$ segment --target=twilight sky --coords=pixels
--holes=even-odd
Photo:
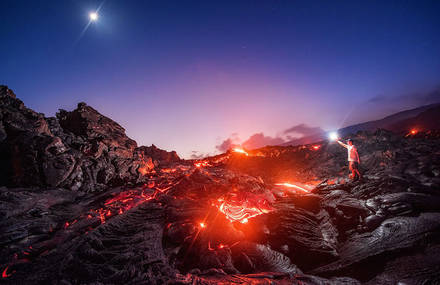
[[[106,0],[100,9],[98,21],[93,23],[82,33],[88,22],[88,13],[97,9],[103,1],[60,0],[48,1],[1,0],[0,19],[0,84],[7,84],[28,107],[52,117],[59,108],[71,110],[82,100],[121,124],[139,145],[155,145],[168,150],[175,150],[183,157],[216,152],[225,139],[241,143],[249,138],[274,143],[284,140],[285,130],[298,130],[297,135],[319,128],[327,130],[384,116],[394,112],[432,102],[440,84],[440,1],[280,1],[272,0],[250,1],[238,0],[230,1]]]

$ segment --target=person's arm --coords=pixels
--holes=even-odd
[[[345,144],[338,140],[337,142],[342,146],[346,148],[348,148],[348,145]]]

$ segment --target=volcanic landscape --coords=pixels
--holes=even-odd
[[[127,136],[121,126],[83,102],[73,111],[60,110],[55,117],[48,117],[27,108],[7,86],[0,86],[0,146],[1,150],[0,225],[0,283],[5,284],[348,284],[440,284],[440,132],[435,129],[400,132],[393,132],[382,129],[358,132],[349,136],[356,142],[362,161],[363,181],[349,181],[345,149],[333,142],[319,141],[309,145],[287,146],[270,146],[254,150],[233,149],[223,154],[198,160],[182,160],[176,153],[162,150],[154,146],[140,146]]]

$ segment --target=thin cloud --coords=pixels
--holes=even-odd
[[[243,142],[242,146],[248,149],[253,149],[263,147],[269,145],[278,145],[284,143],[285,141],[284,139],[280,137],[276,137],[266,136],[262,133],[257,133],[251,136],[244,142]]]
[[[283,133],[287,135],[295,134],[300,136],[301,137],[313,135],[318,134],[324,132],[324,130],[319,127],[311,127],[303,123],[294,126],[285,130]],[[292,136],[289,137],[292,138]]]
[[[254,149],[259,148],[270,145],[280,145],[289,142],[294,139],[316,135],[321,134],[325,131],[318,127],[311,127],[305,124],[298,124],[287,129],[280,133],[283,135],[271,136],[266,136],[263,132],[259,132],[252,135],[247,139],[241,143],[237,133],[232,135],[228,138],[224,140],[218,145],[216,147],[217,151],[224,152],[236,146],[241,146],[247,149]]]

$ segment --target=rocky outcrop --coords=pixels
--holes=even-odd
[[[154,146],[148,147],[143,146],[138,148],[136,142],[126,136],[124,128],[112,120],[102,115],[94,109],[84,103],[79,103],[77,108],[70,112],[61,109],[56,117],[48,118],[25,107],[22,101],[16,98],[15,94],[5,86],[0,86],[0,144],[2,160],[0,185],[11,186],[63,187],[73,190],[80,190],[88,192],[100,191],[110,187],[143,182],[145,176],[157,166],[170,164],[180,160],[176,153],[161,150]]]

